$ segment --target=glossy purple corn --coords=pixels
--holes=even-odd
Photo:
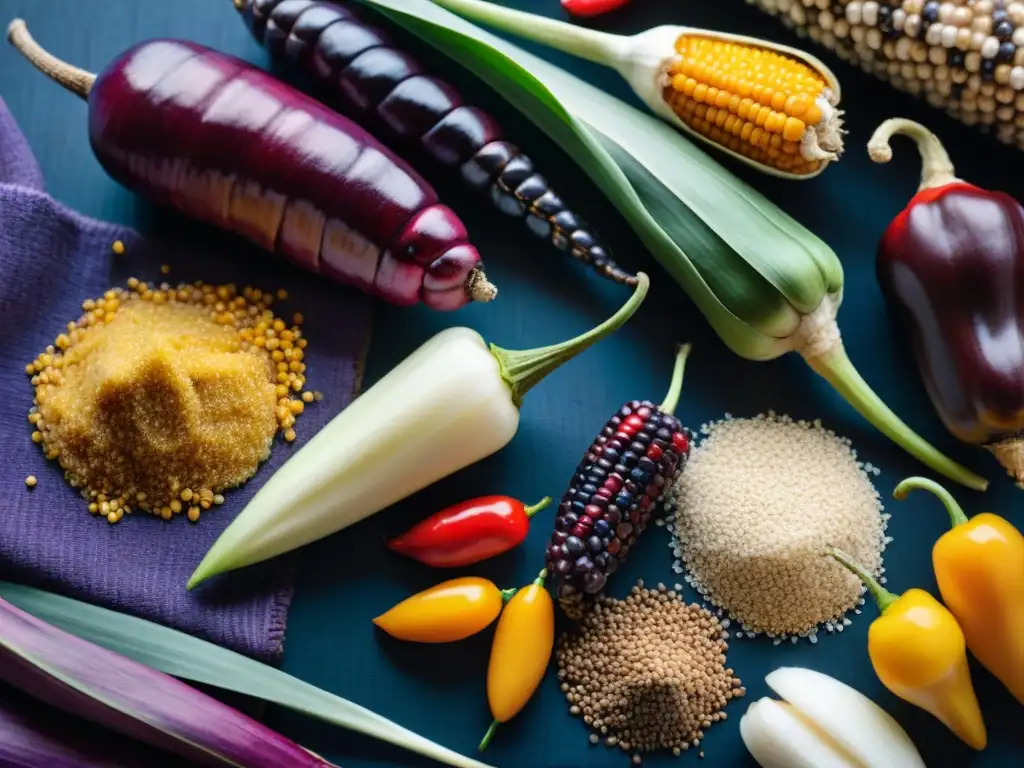
[[[163,39],[144,42],[125,51],[96,77],[52,58],[31,39],[23,22],[15,21],[8,38],[36,66],[89,102],[89,136],[97,160],[116,181],[158,204],[170,206],[190,216],[240,234],[268,250],[282,254],[304,268],[401,306],[422,302],[437,310],[453,310],[472,300],[490,300],[496,292],[483,276],[478,252],[469,242],[464,225],[424,179],[363,129],[317,101],[242,60],[187,41]]]
[[[579,618],[587,600],[601,593],[610,577],[625,561],[629,552],[650,521],[655,506],[682,469],[689,455],[691,434],[676,417],[650,401],[633,400],[625,405],[608,421],[579,464],[569,487],[562,498],[546,553],[547,570],[554,575],[557,598],[568,617]]]
[[[488,194],[496,208],[509,215],[524,218],[530,230],[614,281],[634,286],[637,278],[620,268],[584,221],[566,207],[529,160],[516,146],[504,140],[496,120],[480,109],[465,104],[455,87],[425,73],[420,63],[395,47],[385,32],[363,21],[347,4],[325,0],[235,0],[254,36],[275,59],[287,60],[314,78],[324,90],[329,103],[408,154],[423,154],[442,167],[457,170],[465,185]]]

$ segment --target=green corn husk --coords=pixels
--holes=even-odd
[[[457,768],[492,768],[486,764],[459,754],[412,732],[373,712],[251,658],[182,632],[135,617],[23,585],[0,581],[0,598],[42,621],[77,637],[171,676],[264,700],[331,724],[362,733]]]
[[[752,187],[740,180],[664,121],[636,109],[559,68],[474,25],[428,0],[359,0],[478,75],[546,133],[582,167],[619,210],[661,265],[683,288],[729,348],[746,359],[764,361],[795,351],[877,429],[938,473],[975,490],[987,490],[988,481],[946,457],[907,426],[878,397],[857,372],[845,352],[836,320],[843,290],[843,269],[833,250]],[[474,0],[438,0],[444,5],[476,13],[494,7]]]

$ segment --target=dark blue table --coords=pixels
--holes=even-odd
[[[652,295],[625,329],[554,374],[528,396],[518,437],[501,453],[304,552],[288,634],[285,667],[289,672],[356,701],[458,751],[471,754],[489,722],[484,687],[490,632],[450,647],[422,647],[390,641],[373,631],[369,618],[441,577],[384,552],[378,541],[445,504],[481,493],[508,493],[527,499],[559,495],[594,433],[623,400],[661,396],[668,378],[674,343],[689,340],[695,344],[679,414],[694,427],[725,412],[748,416],[770,408],[802,418],[817,418],[853,440],[861,456],[884,469],[877,486],[886,497],[899,479],[924,469],[871,429],[795,357],[757,365],[732,356],[579,168],[533,127],[462,71],[439,59],[435,65],[502,118],[508,134],[532,153],[568,199],[601,227],[626,266],[652,274]],[[969,513],[992,509],[1024,526],[1020,495],[987,455],[960,447],[942,431],[903,348],[893,341],[872,270],[877,236],[915,190],[919,163],[908,144],[901,144],[895,161],[884,169],[871,164],[862,148],[875,124],[899,113],[929,123],[945,140],[961,173],[979,184],[1024,194],[1024,157],[826,56],[844,86],[848,154],[814,182],[792,183],[753,177],[755,183],[833,246],[846,269],[846,302],[839,316],[851,357],[883,398],[917,430],[995,482],[986,496],[954,489]],[[370,385],[420,343],[449,324],[467,324],[503,346],[524,348],[554,342],[592,326],[619,305],[624,293],[536,243],[525,231],[445,180],[436,180],[442,193],[466,220],[502,293],[499,302],[449,315],[379,305],[367,375]],[[729,706],[730,720],[711,729],[703,746],[710,765],[753,766],[738,735],[738,722],[749,701],[767,693],[763,675],[781,665],[804,665],[832,674],[877,700],[907,728],[931,766],[1003,766],[1022,760],[1021,708],[979,667],[974,676],[990,730],[990,746],[981,756],[971,753],[927,715],[896,700],[877,682],[867,658],[865,636],[875,611],[870,608],[839,636],[825,636],[818,645],[774,645],[767,639],[734,641],[728,660],[746,683],[749,699]],[[251,40],[228,0],[0,0],[0,23],[22,15],[41,44],[73,63],[96,72],[125,47],[147,37],[183,36],[265,65],[265,53]],[[34,71],[6,46],[0,46],[0,91],[30,139],[53,195],[85,213],[171,236],[182,224],[174,217],[158,216],[106,177],[90,153],[85,130],[86,105]],[[570,717],[552,672],[528,707],[497,735],[485,758],[503,768],[573,768],[626,765],[623,753],[589,745],[582,724]],[[640,0],[600,23],[630,33],[666,21],[718,28],[806,46],[772,19],[737,0],[677,5]],[[922,494],[890,507],[892,544],[885,555],[890,587],[896,591],[915,585],[936,590],[930,566],[930,547],[948,523],[937,501]],[[348,768],[426,765],[406,752],[284,712],[271,711],[269,723]],[[536,518],[527,544],[513,553],[473,570],[508,586],[526,584],[540,565],[551,512]],[[675,583],[665,529],[652,528],[610,590],[621,596],[637,578]],[[553,54],[546,54],[625,97],[631,97],[612,73]],[[518,0],[519,7],[556,15],[556,0]],[[660,754],[646,761],[653,766],[677,764]]]

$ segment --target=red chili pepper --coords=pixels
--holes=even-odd
[[[616,10],[628,4],[630,0],[561,0],[562,7],[573,16],[583,17],[587,18],[594,17]]]
[[[390,549],[433,567],[457,567],[472,564],[506,552],[521,543],[528,533],[530,518],[551,503],[551,497],[542,498],[537,504],[527,507],[522,502],[508,496],[486,496],[468,500],[441,510],[388,543]]]

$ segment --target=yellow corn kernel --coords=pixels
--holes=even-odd
[[[683,123],[712,141],[753,160],[781,169],[785,166],[797,172],[811,173],[819,169],[821,161],[802,154],[802,143],[808,132],[816,129],[830,131],[830,126],[819,126],[824,117],[823,101],[828,84],[824,76],[803,62],[765,48],[694,35],[682,35],[676,41],[677,58],[668,66],[669,84],[664,91],[663,97]]]

